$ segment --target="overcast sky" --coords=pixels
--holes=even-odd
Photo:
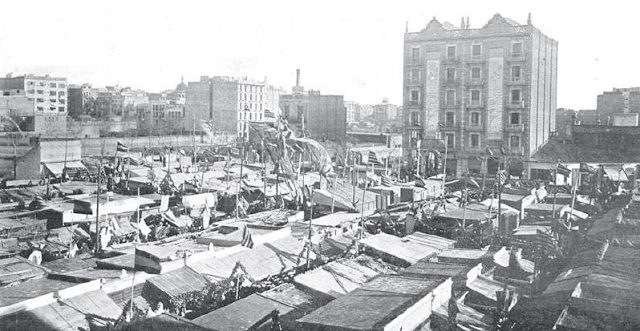
[[[419,31],[433,17],[459,25],[461,16],[470,16],[471,28],[481,27],[497,12],[524,24],[528,13],[532,12],[533,24],[549,36],[559,41],[558,107],[578,109],[595,108],[597,94],[615,87],[640,86],[640,70],[638,43],[638,6],[631,1],[576,2],[574,7],[558,1],[327,1],[188,1],[107,1],[103,2],[30,0],[3,2],[0,8],[0,75],[12,72],[16,75],[27,73],[48,74],[67,77],[70,83],[90,83],[95,86],[118,85],[157,91],[175,87],[183,74],[186,81],[197,81],[201,75],[247,76],[259,80],[267,77],[270,84],[290,90],[295,81],[295,69],[300,67],[302,85],[329,94],[342,94],[347,99],[366,104],[379,102],[385,96],[393,103],[401,103],[404,22],[409,21],[409,31]]]

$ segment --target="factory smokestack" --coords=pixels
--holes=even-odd
[[[300,68],[296,69],[296,86],[300,86],[300,69],[298,69]]]

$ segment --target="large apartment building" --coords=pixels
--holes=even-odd
[[[30,75],[0,78],[0,113],[5,116],[9,116],[18,125],[22,131],[28,131],[40,133],[46,136],[62,134],[66,131],[67,101],[67,79],[47,76]]]
[[[283,112],[283,116],[294,130],[301,134],[301,133],[318,140],[323,140],[340,141],[346,137],[347,127],[347,109],[343,95],[324,95],[317,91],[313,90],[305,91],[304,87],[300,85],[300,72],[298,68],[296,76],[296,85],[292,89],[292,94],[281,95],[280,106]]]
[[[506,153],[510,172],[516,176],[523,176],[523,161],[535,153],[555,133],[558,43],[533,26],[530,17],[524,25],[496,14],[481,28],[470,28],[468,18],[458,27],[433,19],[419,32],[406,32],[404,42],[404,76],[403,85],[404,119],[403,138],[404,154],[410,166],[425,165],[430,149],[439,149],[444,155],[446,143],[447,151],[447,174],[460,176],[466,173],[495,173],[503,149]],[[444,140],[444,144],[438,144],[436,139]],[[494,156],[490,155],[488,149],[493,151]]]
[[[183,120],[183,124],[186,129],[191,129],[195,120],[196,130],[200,130],[200,120],[214,120],[214,131],[235,134],[239,137],[247,138],[250,132],[249,122],[274,122],[280,113],[279,102],[280,91],[264,82],[252,81],[245,78],[239,78],[220,76],[212,77],[202,76],[200,82],[189,82],[186,91],[185,113]]]

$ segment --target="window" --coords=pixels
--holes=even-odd
[[[514,55],[518,55],[522,54],[522,44],[521,42],[517,42],[512,44],[512,54]]]
[[[419,69],[412,69],[410,73],[411,82],[416,83],[418,83],[420,79],[420,73]]]
[[[285,105],[284,108],[284,116],[285,118],[289,118],[289,114],[290,110],[288,109],[290,109],[288,105]]]
[[[420,49],[418,48],[412,48],[412,59],[414,60],[418,60],[420,57]]]
[[[446,112],[445,117],[445,125],[448,126],[453,126],[454,124],[455,119],[454,114],[453,112]]]
[[[37,94],[44,94],[44,91],[42,90],[37,90]]]
[[[452,45],[453,46],[447,46],[447,59],[452,60],[454,60],[456,57],[456,46]]]
[[[482,52],[482,46],[478,44],[476,45],[472,45],[472,56],[475,57],[481,56]]]
[[[471,69],[471,78],[474,79],[481,79],[481,68],[479,67],[475,67]]]
[[[479,135],[477,134],[470,134],[470,147],[473,148],[478,148],[479,146]]]
[[[454,148],[455,138],[455,134],[451,133],[446,133],[445,136],[445,140],[447,148],[451,149]]]
[[[64,83],[59,83],[58,86],[60,88],[66,88],[66,84]]]
[[[43,111],[44,109],[44,108],[39,106],[38,108],[37,106],[37,110],[39,111]]]
[[[410,115],[411,124],[414,125],[419,125],[420,123],[419,114],[420,113],[416,111],[412,111]]]
[[[44,98],[37,98],[37,102],[44,102],[45,101]]]
[[[417,102],[418,102],[420,98],[418,90],[412,90],[411,93],[410,97],[410,101]]]
[[[38,81],[38,86],[42,86],[41,87],[45,86],[45,83],[41,81],[39,83]]]
[[[35,94],[35,90],[31,89],[26,92],[29,94]]]
[[[519,125],[520,123],[520,113],[517,113],[515,112],[510,114],[510,124],[513,125]]]
[[[65,111],[65,107],[58,107],[59,112],[64,112]]]
[[[58,95],[61,97],[65,96],[65,92],[64,91],[60,91],[59,93],[58,91]]]
[[[513,66],[511,69],[511,75],[512,81],[520,81],[521,79],[521,66]]]
[[[455,90],[446,90],[446,95],[445,100],[447,105],[451,106],[455,104]]]
[[[56,88],[57,86],[57,84],[55,83],[51,83],[49,84],[50,88]]]
[[[472,126],[476,127],[480,125],[480,113],[478,112],[472,112],[471,115],[471,126]]]
[[[510,147],[513,148],[519,148],[520,146],[520,137],[518,136],[511,136],[510,139]]]
[[[510,99],[511,97],[511,102],[512,104],[516,104],[520,102],[521,100],[521,90],[519,89],[512,89],[511,92]]]
[[[454,68],[447,68],[446,71],[446,79],[449,80],[454,80],[456,77],[456,69]]]
[[[33,86],[34,84],[34,82],[32,81],[28,81],[27,84],[29,86]]]
[[[474,105],[479,105],[481,104],[480,97],[481,95],[480,90],[471,90],[471,104]]]
[[[56,91],[50,91],[49,95],[50,93],[50,96],[56,96]]]

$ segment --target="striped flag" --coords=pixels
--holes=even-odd
[[[120,152],[127,152],[129,151],[129,147],[126,146],[119,141],[117,141],[117,151]]]
[[[506,181],[508,179],[508,175],[506,171],[507,170],[500,170],[497,174],[496,180],[497,179],[500,185],[503,185]]]
[[[557,165],[557,173],[562,175],[566,177],[570,175],[571,174],[571,170],[564,165],[559,163]]]
[[[212,161],[214,160],[215,153],[212,151],[208,149],[205,149],[203,153],[205,159]]]
[[[241,245],[248,248],[253,248],[254,244],[253,239],[252,241],[252,236],[247,226],[245,224],[243,231]]]
[[[494,154],[492,150],[488,147],[486,149],[488,155],[493,156],[494,156]]]
[[[381,185],[386,187],[390,187],[392,186],[392,182],[390,177],[388,175],[384,174],[382,174],[381,177]]]
[[[267,108],[264,112],[264,117],[267,118],[275,118],[275,113],[272,111],[268,109]]]
[[[379,160],[376,153],[375,152],[370,150],[368,156],[368,158],[367,163],[370,164],[378,165],[383,166],[383,165]]]

